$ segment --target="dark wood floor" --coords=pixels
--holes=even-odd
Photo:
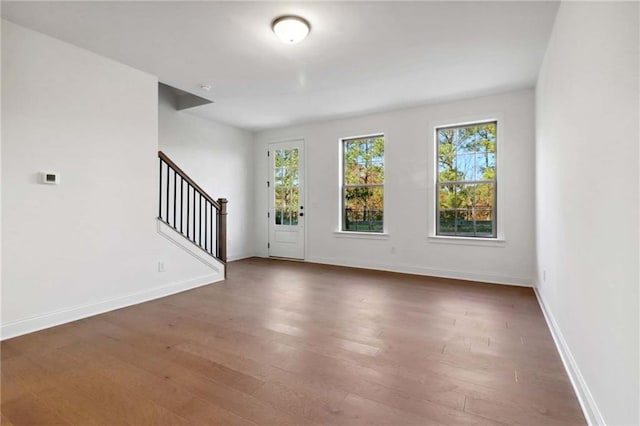
[[[323,424],[445,425],[490,424],[564,425],[586,423],[531,288],[529,289],[255,258],[231,263],[227,281],[2,342],[1,425],[66,424],[88,425],[101,424],[300,425]]]

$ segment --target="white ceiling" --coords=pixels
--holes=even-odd
[[[558,7],[558,2],[312,2],[286,3],[263,2],[3,2],[2,14],[4,18],[82,47],[158,76],[162,82],[216,102],[190,110],[198,115],[252,130],[257,130],[316,120],[349,116],[413,105],[467,97],[533,86],[540,66]],[[285,45],[271,32],[270,22],[281,14],[299,14],[313,25],[309,37],[299,44]],[[214,87],[210,92],[201,91],[198,86],[205,81]]]

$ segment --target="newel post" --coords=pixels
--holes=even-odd
[[[220,204],[220,209],[218,213],[218,257],[222,262],[226,263],[227,259],[227,206],[228,200],[225,198],[220,198],[216,201]],[[225,279],[226,277],[226,265],[225,267]]]

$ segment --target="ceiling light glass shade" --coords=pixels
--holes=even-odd
[[[310,25],[305,19],[295,16],[282,16],[273,21],[272,26],[273,31],[283,43],[292,44],[297,43],[303,40],[308,34],[310,30]]]

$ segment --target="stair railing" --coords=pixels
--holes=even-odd
[[[227,199],[223,198],[213,199],[164,153],[159,150],[159,202],[158,219],[175,230],[210,255],[225,263],[227,259]]]

